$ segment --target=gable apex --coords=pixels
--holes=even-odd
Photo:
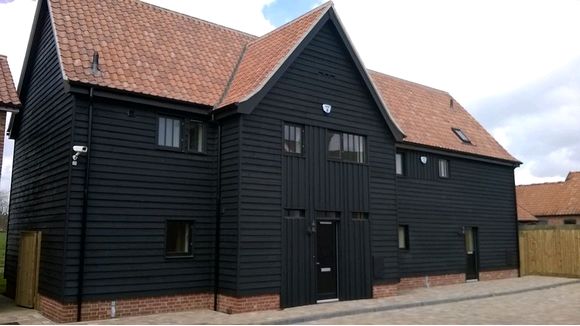
[[[352,44],[334,8],[332,2],[329,2],[317,8],[324,11],[312,25],[311,27],[305,30],[304,35],[298,39],[291,49],[271,72],[268,77],[261,82],[260,86],[255,89],[249,94],[238,102],[232,102],[231,99],[223,101],[215,108],[219,108],[234,104],[237,105],[238,112],[247,114],[251,113],[256,106],[302,52],[323,27],[330,21],[336,29],[341,40],[345,46],[354,64],[370,93],[372,98],[378,107],[389,129],[397,141],[401,141],[405,136],[401,128],[399,127],[380,96],[375,87],[372,80]],[[295,23],[300,20],[300,18],[293,22]],[[301,17],[305,18],[308,14]],[[281,28],[290,26],[286,25]],[[236,72],[241,75],[240,71]]]

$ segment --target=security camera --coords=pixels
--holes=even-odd
[[[88,150],[89,149],[85,146],[75,145],[77,146],[73,146],[73,151],[75,151],[75,153],[72,157],[72,164],[73,166],[77,166],[77,161],[81,153],[86,153]]]
[[[77,145],[78,146],[73,146],[73,150],[78,153],[86,153],[88,150],[89,149],[85,146],[81,146]]]

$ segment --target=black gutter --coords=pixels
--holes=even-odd
[[[215,241],[214,273],[214,295],[213,310],[216,311],[218,310],[218,298],[220,275],[219,271],[220,267],[220,240],[221,234],[220,230],[221,220],[221,151],[222,133],[221,124],[217,123],[218,128],[217,151],[217,176],[216,199],[216,211],[215,236],[214,243]],[[215,116],[212,115],[212,120],[214,120]]]
[[[83,202],[81,220],[80,247],[78,280],[77,295],[77,321],[81,322],[82,305],[84,281],[85,253],[86,239],[87,217],[88,195],[88,188],[90,169],[91,147],[93,119],[93,98],[94,88],[91,86],[89,93],[89,103],[87,141],[86,146],[88,149],[86,160],[84,180],[83,191]]]

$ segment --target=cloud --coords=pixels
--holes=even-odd
[[[461,102],[468,105],[483,98],[509,92],[532,81],[540,80],[580,56],[580,44],[577,40],[577,33],[580,29],[580,1],[568,0],[556,1],[540,1],[518,0],[507,1],[421,0],[398,1],[360,0],[334,0],[335,6],[354,44],[367,67],[400,77],[449,91]]]
[[[555,72],[543,80],[524,86],[517,90],[480,101],[471,107],[474,114],[511,153],[524,162],[523,166],[516,171],[516,183],[521,184],[552,180],[556,178],[563,179],[570,170],[580,170],[580,58],[574,62]]]

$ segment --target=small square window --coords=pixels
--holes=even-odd
[[[398,230],[398,245],[399,249],[409,249],[409,229],[408,225],[399,225]]]
[[[186,221],[167,221],[166,226],[166,256],[192,256],[192,222]]]
[[[439,176],[442,178],[448,178],[449,176],[449,161],[444,159],[439,159]]]
[[[353,212],[352,215],[352,219],[355,220],[368,220],[368,212]]]
[[[160,146],[176,148],[180,148],[181,136],[181,120],[173,118],[165,117],[158,117],[158,145]]]
[[[401,153],[396,153],[396,174],[399,175],[403,175],[404,172],[403,167],[403,154]]]
[[[303,135],[304,129],[302,126],[291,124],[284,124],[284,149],[286,153],[299,154],[303,154]]]
[[[305,210],[303,209],[285,209],[284,212],[284,216],[287,218],[304,218],[305,216]]]
[[[187,127],[187,149],[189,152],[200,153],[205,153],[205,127],[203,123],[195,121],[191,121]]]
[[[470,139],[467,136],[461,129],[457,128],[452,128],[452,130],[461,141],[465,143],[471,143]]]

